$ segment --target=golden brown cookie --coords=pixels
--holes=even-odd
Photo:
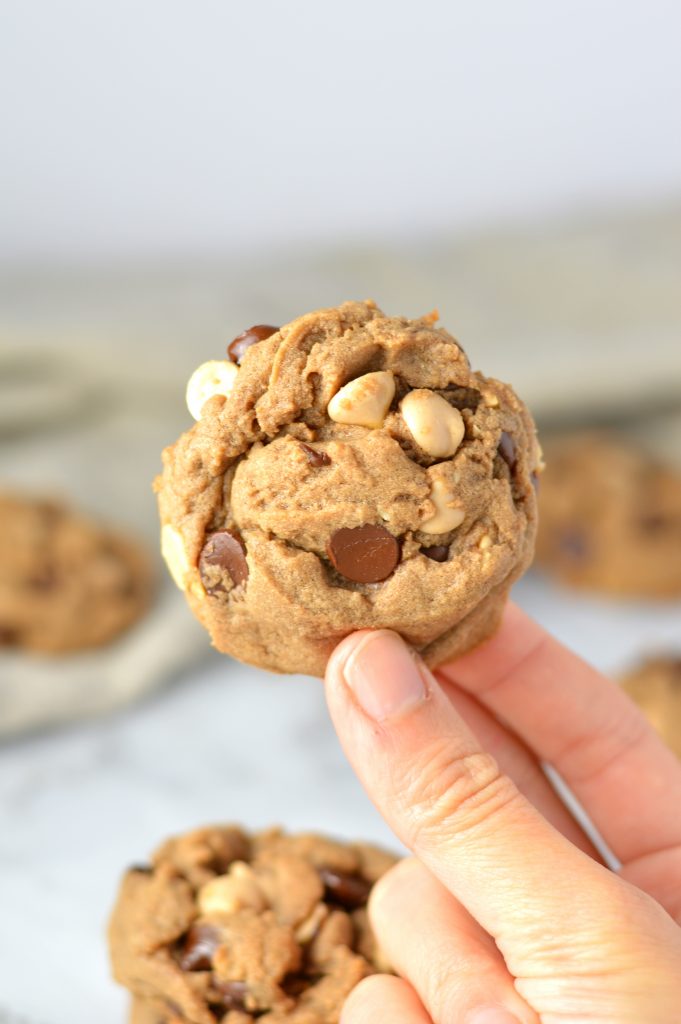
[[[681,473],[662,465],[624,439],[589,433],[557,439],[546,446],[547,468],[542,477],[540,495],[540,527],[537,542],[537,563],[565,583],[623,597],[670,599],[681,595]]]
[[[650,657],[621,678],[622,684],[627,693],[633,698],[670,748],[681,758],[681,656],[669,656]]]
[[[106,644],[138,619],[148,607],[151,591],[151,571],[148,557],[135,543],[93,523],[88,519],[56,502],[9,495],[0,495],[0,647],[15,647],[48,654],[63,653]]]
[[[386,317],[372,302],[350,303],[306,315],[283,327],[253,327],[230,346],[231,359],[203,364],[190,380],[186,399],[198,423],[164,452],[164,474],[156,481],[162,524],[162,549],[171,572],[219,650],[275,671],[322,675],[333,647],[347,634],[362,627],[397,629],[433,665],[476,644],[496,627],[509,587],[531,561],[536,523],[535,487],[540,457],[531,415],[509,386],[472,372],[465,352],[432,315],[416,320]]]
[[[250,1024],[256,1017],[264,1024],[336,1024],[346,996],[365,975],[389,968],[373,940],[365,908],[373,884],[396,860],[387,853],[366,844],[342,844],[317,835],[286,835],[276,829],[250,836],[234,826],[213,826],[173,838],[160,847],[149,866],[131,868],[124,877],[110,925],[110,945],[114,975],[133,995],[132,1024]]]

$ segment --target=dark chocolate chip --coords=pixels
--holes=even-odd
[[[662,532],[671,525],[671,520],[662,514],[658,513],[651,513],[641,517],[638,522],[639,528],[644,532],[650,534],[656,534]]]
[[[371,524],[365,524],[355,528],[341,528],[331,538],[327,547],[327,553],[333,565],[338,572],[351,581],[361,583],[376,583],[384,580],[392,573],[399,561],[400,555],[400,547],[396,538],[384,527]]]
[[[498,453],[508,466],[512,473],[517,463],[516,445],[511,435],[505,431],[502,431],[498,446]]]
[[[27,579],[27,586],[34,590],[41,591],[49,591],[55,588],[57,580],[55,571],[52,567],[46,566]]]
[[[317,979],[313,976],[306,974],[293,974],[286,977],[282,983],[282,987],[288,996],[292,998],[297,998],[314,984]]]
[[[213,986],[219,994],[221,998],[221,1007],[228,1010],[238,1010],[242,1011],[246,1010],[245,999],[248,993],[248,987],[246,983],[237,981],[225,982],[214,981]]]
[[[207,566],[218,566],[227,571],[235,586],[246,581],[249,571],[244,544],[240,536],[231,530],[222,530],[211,535],[205,544],[201,553],[199,564],[199,569],[203,581],[209,583],[206,589],[211,592],[209,578],[207,572]],[[219,589],[214,586],[213,590]]]
[[[193,924],[188,932],[179,957],[179,965],[182,970],[190,972],[208,970],[212,969],[212,958],[221,942],[220,932],[214,927],[207,924]]]
[[[363,878],[330,868],[320,868],[319,875],[321,880],[325,887],[326,897],[329,901],[339,904],[348,909],[363,907],[367,902],[371,889],[371,884]]]
[[[8,647],[18,645],[20,638],[20,634],[17,629],[9,626],[0,624],[0,647]]]
[[[304,451],[311,466],[317,468],[322,466],[331,464],[332,460],[326,452],[313,448],[304,442],[300,442],[300,445]]]
[[[138,874],[149,875],[153,874],[153,867],[148,864],[132,864],[128,869],[129,872]]]
[[[449,546],[445,545],[434,545],[429,547],[421,548],[421,553],[430,559],[439,562],[443,562],[447,561],[449,550]]]
[[[581,561],[588,555],[588,545],[586,539],[582,533],[576,529],[571,530],[565,530],[558,539],[558,546],[561,553],[570,559],[577,562]]]
[[[265,340],[277,332],[280,328],[270,325],[256,325],[238,335],[228,346],[227,352],[231,360],[235,363],[240,364],[247,349],[261,341]]]

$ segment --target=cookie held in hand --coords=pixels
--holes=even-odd
[[[228,359],[202,364],[189,381],[186,401],[197,423],[164,452],[164,472],[156,481],[162,524],[162,550],[171,573],[219,650],[274,671],[322,675],[331,651],[344,636],[360,628],[388,628],[400,632],[432,666],[484,640],[496,627],[509,588],[531,561],[536,527],[535,482],[542,461],[531,416],[510,387],[472,371],[466,354],[447,331],[436,326],[436,314],[413,320],[386,316],[371,302],[349,303],[305,315],[283,327],[255,326],[229,345]]]
[[[366,975],[389,969],[376,945],[367,918],[366,905],[373,884],[396,861],[391,855],[366,844],[343,844],[315,835],[286,836],[277,829],[250,836],[237,828],[213,826],[173,838],[160,847],[149,866],[131,868],[124,877],[110,924],[110,949],[115,978],[133,994],[132,1024],[223,1024],[248,1024],[257,1018],[265,1022],[303,1021],[307,1024],[336,1024],[347,995]]]

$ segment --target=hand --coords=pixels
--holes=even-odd
[[[395,633],[362,631],[345,639],[333,653],[327,672],[327,696],[333,721],[349,759],[382,815],[416,858],[399,863],[373,890],[370,911],[377,939],[400,977],[372,976],[356,988],[345,1006],[341,1024],[430,1024],[679,1024],[681,1009],[681,765],[619,688],[557,643],[515,607],[509,607],[500,631],[483,646],[432,674]],[[621,865],[617,873],[605,867],[546,779],[540,762],[552,764],[578,798]]]

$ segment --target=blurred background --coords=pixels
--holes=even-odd
[[[214,654],[160,565],[152,481],[161,449],[192,423],[183,401],[185,381],[199,361],[223,357],[229,340],[253,323],[284,323],[310,308],[371,296],[387,313],[418,316],[435,307],[479,369],[512,382],[538,418],[542,437],[596,427],[681,468],[681,83],[681,7],[670,0],[627,5],[609,0],[387,3],[230,2],[164,0],[0,0],[0,492],[55,498],[135,538],[156,564],[155,598],[133,626],[101,646],[56,656],[7,644],[0,660],[0,1023],[73,1024],[122,1022],[126,1000],[108,979],[103,929],[119,874],[169,833],[217,819],[318,829],[392,843],[349,772],[326,718],[320,686],[311,680],[272,677]],[[577,589],[550,565],[521,582],[515,597],[558,635],[606,670],[620,676],[648,654],[681,653],[681,596]],[[678,566],[681,544],[679,511],[664,552]],[[670,509],[681,509],[674,468],[664,483]],[[11,599],[9,570],[0,563],[0,596]],[[613,491],[598,497],[608,516]],[[579,459],[570,488],[579,491]]]

